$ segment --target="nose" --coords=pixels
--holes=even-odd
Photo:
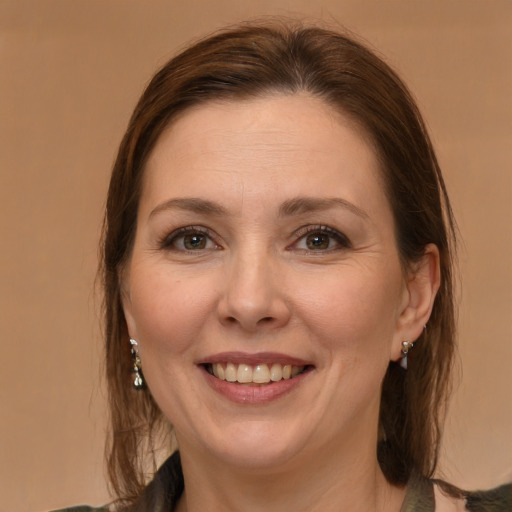
[[[282,275],[272,257],[265,252],[259,255],[254,252],[252,254],[238,255],[227,268],[224,277],[225,281],[222,285],[222,294],[218,304],[218,313],[220,322],[225,325],[237,326],[243,330],[250,332],[281,327],[287,324],[290,319],[290,309],[283,290]]]

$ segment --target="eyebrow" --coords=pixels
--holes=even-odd
[[[361,218],[367,219],[368,215],[365,211],[352,203],[341,198],[325,198],[307,197],[306,196],[293,198],[282,203],[279,209],[279,216],[285,217],[313,212],[324,211],[333,208],[341,207],[350,211]],[[152,210],[149,216],[150,218],[161,212],[175,209],[192,212],[205,215],[228,216],[228,211],[222,206],[215,202],[199,198],[173,198],[159,205]]]
[[[369,219],[368,215],[364,210],[350,202],[341,198],[327,198],[305,197],[297,197],[284,202],[279,209],[279,216],[291,216],[305,213],[323,211],[333,208],[340,207],[348,210],[358,216],[364,219]]]
[[[210,215],[227,215],[227,210],[220,205],[211,201],[198,198],[173,198],[159,205],[152,210],[149,216],[150,218],[159,213],[165,211],[175,209],[194,212],[196,213]]]

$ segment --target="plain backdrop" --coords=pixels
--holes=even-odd
[[[193,0],[153,1],[131,0],[0,0],[0,429],[0,511],[36,512],[78,503],[103,504],[108,498],[102,459],[106,417],[98,298],[94,286],[101,218],[111,164],[133,106],[152,73],[187,42],[224,25],[250,17],[273,14],[307,17],[342,25],[359,34],[398,70],[414,93],[425,116],[440,158],[464,243],[461,247],[460,384],[456,390],[448,420],[441,467],[444,476],[454,483],[469,488],[493,486],[512,476],[512,169],[512,2],[508,0],[381,0],[377,1]]]

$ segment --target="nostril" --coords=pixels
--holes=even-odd
[[[257,321],[258,324],[263,324],[272,322],[274,320],[273,317],[269,316],[268,317],[264,317]],[[234,323],[238,323],[238,321],[235,317],[231,316],[230,316],[226,318],[226,321],[233,324]]]
[[[260,325],[260,326],[272,323],[275,319],[271,316],[267,316],[267,317],[260,318],[256,323],[255,325]],[[225,322],[229,324],[236,324],[240,323],[235,316],[228,316],[225,318]]]

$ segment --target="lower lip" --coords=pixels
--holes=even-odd
[[[206,368],[202,367],[203,373],[209,385],[217,392],[233,402],[243,404],[261,404],[271,402],[286,395],[302,384],[303,381],[311,371],[308,370],[290,379],[285,379],[267,384],[261,385],[251,385],[234,383],[219,379],[208,372]]]

